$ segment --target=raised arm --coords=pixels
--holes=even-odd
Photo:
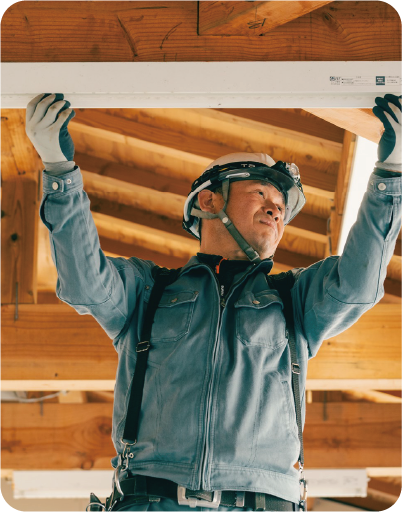
[[[57,269],[58,277],[56,293],[59,298],[76,309],[79,314],[92,314],[111,338],[115,338],[122,330],[129,318],[136,304],[136,300],[144,285],[145,274],[150,270],[145,263],[135,259],[107,258],[101,250],[99,239],[90,210],[88,197],[83,188],[82,176],[79,169],[74,162],[74,144],[68,132],[68,124],[74,115],[69,103],[63,100],[63,94],[37,96],[28,104],[26,127],[27,134],[42,159],[46,169],[43,173],[43,197],[40,209],[40,215],[49,232],[52,257]]]
[[[377,106],[372,110],[383,123],[385,129],[378,148],[378,160],[369,180],[356,222],[351,229],[342,255],[329,257],[309,267],[298,274],[298,280],[292,292],[294,303],[295,318],[308,343],[310,357],[316,354],[323,340],[334,336],[347,329],[366,311],[374,305],[382,298],[384,291],[383,285],[386,276],[387,266],[394,252],[396,240],[401,226],[401,200],[402,188],[401,165],[401,108],[400,97],[386,94],[384,98],[376,98]]]

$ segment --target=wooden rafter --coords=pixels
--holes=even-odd
[[[399,416],[401,409],[400,404],[337,403],[310,404],[307,408],[306,423],[305,428],[306,450],[308,454],[310,467],[344,467],[391,466],[400,464],[400,420]],[[365,445],[365,439],[370,439],[370,445],[373,449]],[[384,454],[384,460],[380,460]]]
[[[351,109],[347,108],[337,109],[329,109],[314,108],[310,109],[304,109],[308,112],[335,125],[374,142],[378,143],[381,137],[383,130],[383,126],[380,120],[372,113],[371,109]]]
[[[175,257],[188,259],[196,254],[199,249],[199,243],[195,240],[191,240],[185,237],[169,233],[165,233],[151,227],[147,227],[127,221],[121,220],[117,220],[102,214],[94,213],[93,216],[99,235],[129,244],[135,245],[164,254],[175,256]]]
[[[347,192],[350,179],[351,171],[355,148],[356,139],[356,135],[348,131],[345,131],[341,161],[338,174],[333,208],[331,213],[330,224],[331,252],[333,254],[338,254],[338,248],[340,232],[342,224]]]
[[[44,469],[110,469],[110,460],[115,454],[110,437],[111,431],[112,403],[57,404],[45,402],[42,407],[38,404],[2,404],[2,467],[25,470]],[[304,433],[305,450],[308,455],[309,468],[364,468],[368,466],[385,467],[399,466],[400,462],[400,417],[401,407],[397,404],[341,403],[317,404],[307,404],[307,418]]]
[[[331,1],[313,1],[295,2],[290,4],[287,2],[272,2],[268,1],[248,2],[226,1],[214,2],[201,0],[199,3],[198,18],[198,33],[201,35],[262,36],[277,27],[285,24],[327,4]]]
[[[2,378],[6,380],[20,379],[25,380],[59,380],[98,380],[101,374],[102,379],[114,379],[117,357],[110,340],[92,317],[77,315],[71,307],[55,305],[38,305],[21,305],[19,321],[14,321],[14,306],[2,306]],[[309,362],[309,380],[354,379],[400,379],[401,372],[400,357],[400,305],[380,304],[362,316],[358,322],[344,333],[325,341],[317,356]],[[395,384],[391,383],[389,389],[393,389]],[[94,364],[94,353],[96,353],[96,364]],[[379,345],[378,339],[384,340]]]
[[[39,202],[39,174],[42,164],[36,152],[29,141],[25,133],[25,112],[18,110],[3,110],[2,115],[2,217],[1,223],[2,229],[1,237],[2,251],[1,266],[2,288],[1,299],[2,303],[35,303],[37,299],[36,275],[37,247],[37,222]]]
[[[181,222],[183,215],[183,210],[185,199],[183,196],[169,192],[162,192],[138,185],[128,183],[108,177],[82,171],[85,189],[88,194],[99,198],[140,209],[147,212],[151,212],[177,220]]]
[[[86,110],[78,112],[76,117],[71,124],[71,131],[80,149],[84,150],[90,143],[93,153],[99,147],[98,154],[108,154],[107,145],[111,147],[111,153],[116,152],[116,145],[125,145],[137,152],[141,150],[146,155],[151,154],[162,154],[165,165],[171,160],[170,171],[174,177],[193,181],[211,161],[226,154],[242,151],[268,152],[275,160],[296,161],[303,170],[303,184],[310,193],[324,196],[332,199],[336,184],[336,175],[341,155],[341,147],[339,143],[324,141],[317,138],[296,135],[294,131],[278,128],[255,121],[242,119],[234,121],[232,115],[207,109],[204,114],[184,111],[184,116],[190,118],[196,116],[198,122],[205,130],[204,137],[190,136],[182,131],[162,128],[158,124],[159,117],[155,114],[155,121],[152,125],[149,121],[151,115],[146,115],[148,123],[96,110]],[[183,163],[179,168],[176,163],[178,159]],[[184,127],[191,121],[186,120]]]
[[[198,1],[176,1],[140,2],[108,1],[99,3],[87,2],[45,2],[39,6],[36,1],[18,2],[7,10],[2,21],[2,62],[57,62],[163,61],[214,61],[252,60],[276,61],[380,60],[389,61],[401,59],[400,18],[391,5],[379,1],[333,2],[272,30],[262,37],[221,36],[217,45],[217,36],[197,35]],[[75,26],[73,43],[71,41],[70,26]]]

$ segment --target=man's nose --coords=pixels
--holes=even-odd
[[[280,213],[278,209],[276,208],[271,208],[273,207],[266,209],[266,213],[269,215],[277,222],[280,220]]]

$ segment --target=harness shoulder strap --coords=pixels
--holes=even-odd
[[[299,385],[299,380],[300,368],[297,362],[297,354],[295,336],[294,320],[291,290],[295,282],[295,277],[293,271],[291,270],[275,275],[267,275],[267,281],[269,286],[276,289],[280,296],[284,306],[284,313],[286,324],[291,360],[291,367],[292,387],[294,398],[296,414],[296,420],[298,428],[298,433],[300,444],[300,448],[299,461],[302,466],[304,465],[304,457],[303,438],[301,412],[301,405]]]
[[[151,332],[155,314],[157,308],[165,288],[176,280],[180,269],[169,269],[162,267],[155,266],[152,272],[155,282],[151,292],[147,309],[145,315],[140,340],[136,347],[137,359],[133,378],[131,388],[123,436],[123,440],[128,440],[131,444],[135,444],[137,440],[138,424],[141,407],[147,362],[151,343],[150,345]]]

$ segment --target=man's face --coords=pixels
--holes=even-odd
[[[238,230],[251,246],[256,249],[262,258],[266,258],[273,255],[283,235],[284,229],[284,223],[285,207],[284,198],[281,192],[269,183],[265,182],[249,180],[235,182],[230,184],[229,198],[226,212]]]

